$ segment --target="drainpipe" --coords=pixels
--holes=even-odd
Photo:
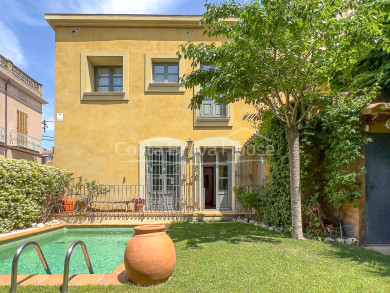
[[[11,80],[9,77],[8,80],[5,84],[5,156],[7,159],[8,151],[8,84],[9,84]]]

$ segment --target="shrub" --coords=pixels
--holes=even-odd
[[[45,208],[50,205],[50,201],[56,200],[65,190],[69,185],[72,173],[68,171],[34,162],[22,160],[13,160],[0,157],[0,232],[6,232],[18,228],[25,228],[38,219],[44,214]]]
[[[311,117],[303,125],[300,131],[301,139],[301,154],[302,166],[301,170],[302,194],[302,207],[304,219],[304,226],[306,233],[317,235],[327,235],[327,225],[338,225],[339,210],[345,203],[352,203],[356,205],[361,196],[360,178],[366,170],[359,163],[363,156],[361,148],[371,140],[362,133],[363,123],[361,118],[360,109],[371,100],[376,91],[372,91],[368,94],[358,97],[353,95],[336,99],[322,99],[318,115]],[[269,173],[266,184],[263,188],[256,190],[254,194],[241,194],[238,198],[239,204],[242,201],[250,207],[256,208],[261,219],[268,224],[287,227],[291,225],[291,211],[290,207],[288,146],[285,133],[286,129],[285,123],[275,119],[271,113],[265,112],[259,130],[260,135],[253,139],[251,143],[255,150],[265,152],[269,149],[274,150],[269,155]]]

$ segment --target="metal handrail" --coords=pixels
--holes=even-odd
[[[64,269],[63,284],[61,287],[61,292],[65,293],[68,292],[69,274],[70,259],[72,254],[75,247],[80,244],[82,247],[84,255],[90,274],[94,274],[94,273],[87,249],[85,243],[82,241],[75,241],[69,248],[66,255]]]
[[[35,242],[30,241],[32,242],[27,242],[22,245],[16,252],[13,259],[12,268],[11,288],[10,291],[12,293],[16,292],[17,286],[17,279],[18,263],[20,256],[22,252],[26,247],[30,245],[34,245],[42,263],[47,273],[47,274],[51,275],[51,272],[45,258],[39,245]]]

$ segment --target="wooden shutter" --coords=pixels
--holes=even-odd
[[[28,133],[27,128],[28,130],[27,119],[28,115],[25,113],[18,110],[17,111],[17,132],[20,133],[25,134],[27,135]]]

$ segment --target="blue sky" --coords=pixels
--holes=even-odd
[[[204,13],[205,0],[77,0],[0,0],[0,54],[11,60],[19,67],[36,80],[43,84],[43,95],[50,105],[45,105],[43,111],[43,119],[54,121],[55,83],[55,34],[44,18],[44,13],[82,13],[133,14],[170,14],[199,15]],[[49,123],[49,128],[44,135],[49,136],[54,136],[54,123]],[[55,143],[51,141],[43,141],[43,148],[50,149]]]

